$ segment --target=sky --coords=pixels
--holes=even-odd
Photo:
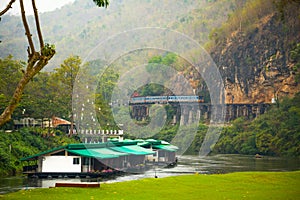
[[[52,11],[63,6],[63,5],[74,2],[76,0],[36,0],[36,4],[38,11],[39,12],[43,12]],[[9,14],[20,14],[19,3],[19,1],[17,0],[16,1],[13,5],[11,10],[10,8]],[[26,14],[31,15],[29,14],[33,14],[33,12],[31,4],[31,0],[24,0],[25,10],[26,8]],[[0,10],[2,10],[6,7],[9,2],[9,0],[0,0]]]

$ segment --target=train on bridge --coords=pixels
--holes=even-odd
[[[159,104],[176,103],[203,103],[204,101],[204,100],[203,96],[132,96],[130,99],[129,104]]]

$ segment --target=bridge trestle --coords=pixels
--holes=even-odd
[[[240,117],[244,117],[247,119],[253,119],[257,117],[266,112],[270,104],[233,104],[217,105],[213,105],[205,103],[187,103],[183,104],[171,104],[171,105],[175,111],[173,116],[169,116],[169,119],[171,119],[171,123],[174,124],[179,123],[184,125],[189,124],[195,120],[195,119],[199,119],[205,121],[212,121],[219,122],[223,121],[228,122]],[[149,108],[154,104],[137,104],[139,105],[130,104],[132,118],[138,121],[143,121],[149,117]],[[180,108],[184,105],[184,109]]]

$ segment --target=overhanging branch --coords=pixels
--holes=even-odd
[[[36,24],[37,31],[40,45],[40,49],[42,50],[44,46],[44,43],[41,30],[39,21],[38,12],[35,4],[35,0],[32,0],[32,6],[34,11],[34,15]]]
[[[6,7],[7,8],[5,8],[0,12],[0,16],[1,16],[7,12],[11,7],[12,9],[12,4],[16,1],[14,0],[10,0],[10,1]]]
[[[35,52],[34,44],[32,39],[32,35],[31,35],[30,31],[26,18],[24,6],[23,1],[24,0],[20,0],[20,4],[21,10],[22,19],[25,30],[25,34],[27,37],[27,38],[29,45],[30,48],[28,52],[29,56],[28,54],[29,60]]]

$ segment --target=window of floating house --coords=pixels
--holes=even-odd
[[[79,165],[80,164],[79,159],[80,158],[73,158],[73,165]]]
[[[90,165],[90,158],[84,157],[83,160],[83,165]]]

